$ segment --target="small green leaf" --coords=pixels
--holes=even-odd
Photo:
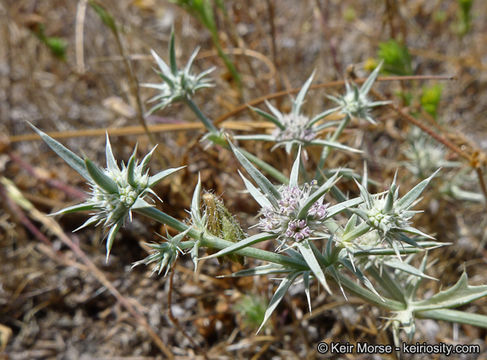
[[[42,139],[48,146],[70,166],[82,176],[87,180],[90,181],[91,177],[85,166],[84,161],[78,156],[64,146],[60,143],[52,138],[48,135],[37,128],[29,122],[28,123],[31,127]]]
[[[391,260],[384,261],[383,264],[391,268],[405,272],[413,275],[419,277],[432,280],[438,280],[434,278],[425,274],[419,269],[405,262],[397,260],[398,259],[389,259]]]
[[[272,208],[272,204],[270,202],[250,181],[246,179],[240,171],[238,171],[239,174],[243,180],[245,185],[247,189],[251,195],[257,202],[261,207],[266,208]]]
[[[322,268],[320,264],[316,258],[308,239],[306,239],[301,242],[296,243],[297,247],[308,265],[315,276],[319,281],[328,293],[332,293],[328,285]]]
[[[204,259],[208,259],[222,256],[230,254],[243,248],[248,247],[257,243],[275,238],[276,236],[275,234],[263,233],[259,233],[249,237],[237,242],[234,244],[206,257],[200,258],[200,260]]]
[[[275,124],[276,126],[282,130],[286,129],[285,128],[285,126],[279,121],[277,117],[273,116],[262,110],[258,108],[251,106],[249,106],[249,108],[263,117],[268,120]]]
[[[421,194],[429,183],[433,178],[440,170],[441,169],[438,169],[429,177],[418,184],[399,200],[397,202],[396,206],[398,210],[407,210],[415,201]]]
[[[85,159],[85,164],[86,168],[91,176],[92,180],[103,189],[109,193],[114,194],[118,193],[118,187],[116,183],[109,177],[97,166],[89,159]]]
[[[131,186],[136,188],[139,185],[136,183],[135,176],[135,160],[137,148],[137,144],[130,158],[129,159],[127,166],[127,180],[128,182]]]
[[[301,146],[300,146],[297,153],[296,158],[293,164],[292,170],[290,175],[289,184],[291,186],[296,186],[298,185],[299,171],[300,166],[301,150]]]
[[[175,39],[174,28],[172,28],[170,38],[169,50],[170,60],[170,65],[171,71],[173,75],[177,75],[178,70],[177,67],[175,49]]]
[[[265,313],[264,319],[262,323],[257,331],[258,334],[262,328],[268,320],[273,312],[277,307],[281,301],[284,297],[287,291],[292,284],[296,278],[301,272],[295,272],[289,274],[286,278],[282,279],[281,283],[274,294]]]
[[[118,166],[113,154],[110,141],[109,139],[108,132],[106,132],[106,158],[107,168],[110,170],[115,171],[119,170]]]
[[[338,173],[336,173],[330,178],[314,192],[313,192],[302,206],[296,218],[303,219],[308,215],[309,210],[315,202],[319,200],[326,192],[340,180],[338,177],[337,179]]]
[[[111,227],[106,240],[106,248],[107,252],[106,257],[106,262],[108,262],[108,260],[113,243],[118,232],[121,226],[121,224],[122,223],[118,222]]]
[[[289,273],[290,271],[289,269],[281,265],[273,264],[267,264],[252,268],[241,270],[229,275],[220,275],[216,277],[219,278],[240,277],[253,276],[257,276],[275,274],[285,273]]]
[[[229,142],[234,153],[241,165],[245,168],[248,173],[253,179],[269,199],[273,205],[277,206],[277,201],[280,197],[280,193],[278,191],[270,181],[251,164],[249,160],[241,153],[237,147],[230,142]]]
[[[49,215],[54,216],[56,216],[62,214],[66,214],[83,211],[89,211],[94,209],[95,208],[93,204],[82,203],[80,204],[74,205],[63,209]]]
[[[468,285],[468,275],[464,272],[456,284],[446,290],[440,292],[427,299],[415,302],[411,305],[414,311],[421,311],[462,306],[482,297],[487,296],[487,285],[473,286]]]
[[[163,171],[162,171],[157,174],[150,177],[148,182],[148,186],[151,187],[155,186],[157,183],[161,181],[166,177],[177,171],[178,171],[186,167],[187,166],[180,166],[182,167],[174,168],[167,169]]]
[[[302,87],[292,105],[292,112],[294,115],[298,115],[299,113],[304,100],[304,98],[313,80],[313,79],[315,72],[314,70],[313,72]]]
[[[117,30],[115,21],[112,15],[101,5],[98,2],[94,1],[89,1],[89,4],[99,16],[103,23],[114,32],[118,31]]]

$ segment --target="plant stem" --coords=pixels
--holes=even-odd
[[[275,179],[283,184],[287,184],[289,183],[289,179],[281,172],[266,162],[257,157],[249,152],[241,148],[239,148],[239,150],[247,159],[255,164]]]
[[[462,323],[484,328],[487,328],[487,316],[485,315],[468,313],[461,311],[449,309],[438,309],[436,310],[432,310],[420,311],[416,313],[418,318],[426,318],[430,319],[447,321],[457,323]]]
[[[194,113],[202,122],[206,128],[210,133],[218,133],[218,129],[215,126],[211,121],[211,120],[206,117],[201,111],[197,105],[189,98],[185,98],[186,103]]]
[[[369,290],[364,288],[345,275],[337,272],[336,282],[346,288],[352,293],[360,297],[370,303],[391,310],[403,310],[405,305],[397,301],[381,297]],[[309,267],[304,260],[299,259],[251,247],[247,247],[234,252],[236,254],[290,267],[298,271],[309,271]],[[181,232],[187,230],[189,226],[157,209],[153,207],[136,209],[135,211],[154,220],[167,225]],[[235,244],[233,242],[227,241],[214,236],[202,233],[195,229],[192,229],[186,234],[200,243],[201,246],[210,248],[223,249]],[[195,243],[192,241],[188,241],[181,244],[181,248],[188,248]]]
[[[331,146],[327,146],[323,148],[323,149],[317,170],[315,178],[320,179],[322,175],[320,170],[324,167],[325,162],[331,151]],[[341,122],[329,140],[333,142],[336,142],[338,138],[342,133],[343,131],[350,121],[350,116],[347,115]]]
[[[235,252],[236,254],[250,257],[261,260],[295,268],[298,270],[307,270],[308,268],[305,262],[291,257],[251,247],[245,248]],[[135,211],[154,220],[167,225],[181,232],[187,230],[189,226],[153,207],[148,207],[146,208],[136,209]],[[215,236],[201,233],[195,229],[191,229],[188,233],[189,236],[198,241],[199,241],[201,246],[217,249],[223,249],[235,244],[233,242],[224,240]]]

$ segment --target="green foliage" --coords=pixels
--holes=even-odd
[[[474,0],[458,0],[459,7],[458,18],[458,23],[456,27],[457,32],[462,36],[467,34],[471,27],[471,19],[472,21],[471,12]]]
[[[116,32],[116,25],[115,20],[111,14],[106,10],[106,8],[97,2],[93,0],[89,0],[89,4],[98,15],[104,24],[114,32]]]
[[[412,67],[412,60],[408,50],[406,46],[401,44],[395,40],[393,39],[386,42],[382,42],[379,44],[378,57],[384,61],[383,72],[396,75],[412,75],[413,72]]]
[[[421,105],[425,111],[436,119],[438,114],[437,113],[438,108],[441,98],[443,86],[439,84],[435,84],[435,85],[423,87],[422,94],[420,99]]]
[[[184,9],[193,16],[205,26],[211,34],[213,43],[217,50],[218,54],[223,61],[228,70],[239,87],[241,87],[241,78],[234,64],[224,52],[218,35],[218,30],[215,19],[211,0],[171,0],[171,1]],[[214,4],[224,11],[223,0],[214,0]]]
[[[62,38],[58,37],[52,37],[46,36],[45,32],[45,28],[44,24],[40,24],[34,32],[41,42],[45,44],[49,49],[54,56],[59,59],[65,61],[66,59],[66,52],[68,44],[66,40]]]
[[[267,306],[267,302],[261,297],[257,295],[246,295],[240,299],[235,305],[235,309],[241,314],[243,320],[244,326],[249,327],[247,328],[255,329],[259,327],[259,325],[263,323],[266,310]]]

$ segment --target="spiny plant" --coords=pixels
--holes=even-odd
[[[332,282],[346,298],[354,295],[389,312],[389,323],[397,345],[400,340],[400,332],[404,331],[410,341],[414,336],[416,318],[452,321],[487,328],[487,316],[454,309],[487,295],[487,285],[473,286],[468,284],[465,272],[456,284],[425,299],[420,298],[420,286],[424,280],[433,278],[427,274],[429,251],[445,245],[414,226],[413,220],[422,212],[416,208],[423,192],[440,170],[429,168],[430,174],[401,196],[396,176],[387,190],[376,193],[370,192],[367,168],[360,174],[343,169],[328,173],[324,165],[333,150],[354,150],[340,142],[340,135],[353,119],[360,118],[374,124],[373,110],[385,102],[371,100],[368,94],[381,67],[375,69],[361,87],[347,83],[344,95],[330,97],[338,106],[324,110],[310,120],[301,113],[301,106],[313,77],[308,79],[295,100],[290,114],[285,114],[268,104],[272,114],[253,108],[257,112],[277,126],[271,134],[256,134],[253,140],[267,140],[285,146],[293,161],[289,176],[240,147],[235,141],[251,139],[229,135],[219,130],[190,98],[201,87],[202,77],[190,75],[188,65],[182,70],[176,67],[173,34],[169,49],[169,66],[153,52],[164,84],[148,85],[160,92],[153,98],[159,111],[177,101],[186,103],[208,130],[205,139],[220,145],[232,153],[246,174],[239,171],[245,190],[260,207],[254,228],[247,233],[218,198],[203,192],[201,178],[196,183],[186,221],[181,221],[156,208],[149,198],[157,196],[152,189],[154,185],[181,168],[170,168],[150,177],[148,168],[151,152],[139,162],[135,150],[126,164],[117,165],[107,136],[106,154],[107,168],[99,167],[88,159],[84,160],[38,129],[33,128],[51,148],[88,181],[92,196],[85,202],[59,212],[91,211],[91,216],[85,225],[102,225],[107,232],[107,259],[118,229],[136,213],[171,227],[179,233],[173,237],[167,235],[160,244],[151,244],[149,257],[135,263],[153,266],[153,272],[168,274],[178,257],[189,253],[196,268],[201,260],[232,256],[233,260],[249,258],[261,260],[262,264],[234,272],[232,277],[273,275],[280,277],[276,291],[268,304],[258,331],[262,329],[293,284],[302,281],[310,312],[313,304],[311,286],[316,284],[332,294]],[[319,122],[332,112],[343,115],[331,134],[321,141]],[[358,196],[346,196],[337,185],[345,175],[355,179]],[[321,150],[316,169],[308,170],[313,163],[304,154],[304,148],[310,145],[319,146]],[[271,250],[263,250],[253,245],[270,240]],[[270,180],[258,168],[262,169],[275,180]],[[415,262],[416,257],[421,257],[419,267]],[[204,254],[205,249],[213,253]],[[194,59],[194,52],[188,64]]]

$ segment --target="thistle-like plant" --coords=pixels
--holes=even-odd
[[[110,142],[107,133],[106,140],[106,168],[101,168],[87,158],[83,161],[80,157],[40,130],[31,125],[51,149],[67,162],[68,164],[88,181],[91,190],[87,200],[83,203],[65,208],[52,215],[64,214],[81,211],[91,211],[91,216],[78,230],[89,225],[101,225],[106,229],[107,235],[106,243],[107,261],[116,235],[127,219],[132,219],[132,211],[136,209],[154,206],[146,201],[151,196],[158,197],[151,188],[171,174],[183,168],[183,167],[167,169],[153,176],[149,176],[147,167],[154,149],[146,155],[140,163],[135,159],[137,146],[126,164],[121,163],[121,167],[118,166],[113,154]]]
[[[354,83],[350,84],[347,80],[345,83],[346,87],[346,91],[345,95],[338,97],[330,96],[328,97],[339,105],[334,111],[339,111],[349,117],[355,117],[364,119],[373,124],[377,122],[371,117],[370,112],[372,108],[391,103],[388,101],[370,101],[368,97],[369,92],[378,75],[382,65],[381,62],[369,76],[360,88]]]
[[[308,79],[302,87],[297,96],[292,102],[292,110],[288,113],[282,113],[267,101],[265,102],[271,113],[268,113],[260,109],[251,106],[250,108],[266,119],[274,123],[276,127],[271,134],[264,134],[242,135],[234,136],[238,140],[252,140],[269,141],[277,144],[272,148],[283,146],[288,154],[294,146],[308,146],[312,145],[327,146],[343,150],[354,152],[360,152],[359,150],[346,146],[335,141],[320,139],[319,135],[324,129],[337,124],[333,122],[320,123],[320,121],[337,110],[336,108],[327,110],[310,118],[303,114],[301,110],[307,92],[312,82],[314,76],[314,72]]]
[[[190,100],[197,90],[204,88],[212,87],[214,85],[205,77],[215,69],[213,67],[198,74],[191,73],[191,67],[197,55],[199,48],[195,49],[191,55],[186,65],[183,69],[179,69],[176,62],[174,31],[171,34],[169,46],[169,66],[157,54],[153,49],[151,53],[160,69],[155,72],[165,81],[160,84],[144,83],[142,86],[158,90],[159,93],[148,101],[157,103],[148,111],[151,113],[164,108],[175,102],[183,100]]]
[[[150,253],[146,258],[136,262],[132,266],[132,268],[142,264],[147,265],[155,263],[152,274],[156,272],[159,276],[165,268],[164,278],[172,268],[178,258],[179,254],[183,254],[183,250],[180,248],[181,242],[187,234],[189,230],[184,231],[173,237],[167,233],[165,238],[162,235],[156,234],[165,241],[161,243],[146,243],[145,245],[150,248]]]

